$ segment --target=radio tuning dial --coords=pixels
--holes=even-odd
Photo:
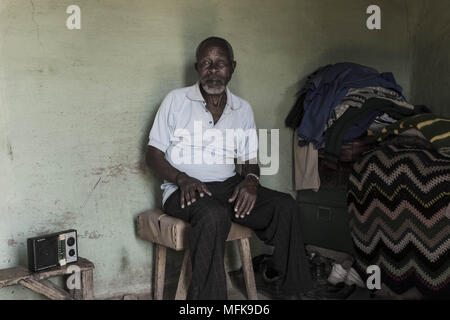
[[[72,237],[70,237],[67,241],[67,245],[69,246],[73,246],[75,243],[75,239]]]

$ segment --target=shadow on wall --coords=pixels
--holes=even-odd
[[[148,185],[153,188],[152,193],[154,197],[153,203],[160,205],[162,201],[162,192],[160,186],[164,180],[158,176],[158,175],[147,167],[146,160],[146,155],[148,148],[148,137],[158,110],[162,102],[162,99],[158,104],[149,108],[149,110],[153,110],[148,118],[149,119],[146,123],[146,127],[142,131],[143,133],[140,138],[141,152],[141,156],[140,165],[145,175],[148,171],[149,173],[147,176],[149,180],[155,183]]]

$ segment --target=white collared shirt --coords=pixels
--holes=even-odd
[[[258,144],[256,129],[252,108],[248,102],[232,93],[226,87],[227,103],[220,118],[215,125],[212,115],[206,108],[206,102],[201,93],[198,82],[195,85],[171,91],[164,99],[156,115],[153,126],[150,132],[148,145],[157,148],[165,153],[165,159],[175,168],[203,182],[224,181],[236,174],[234,159],[241,161],[256,159]],[[163,205],[166,200],[177,188],[175,184],[165,181],[161,187],[164,191],[163,196]]]

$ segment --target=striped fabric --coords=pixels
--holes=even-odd
[[[438,152],[445,156],[450,157],[450,119],[439,117],[433,114],[427,113],[429,114],[421,114],[406,118],[391,125],[383,129],[380,134],[375,138],[380,142],[391,136],[399,134],[409,129],[414,128],[420,131],[425,138],[433,145]]]
[[[335,107],[327,123],[326,129],[330,128],[350,107],[354,107],[361,108],[368,99],[373,98],[384,98],[392,100],[399,102],[404,102],[405,100],[403,96],[396,92],[396,91],[381,87],[365,87],[363,88],[351,88],[338,106]]]
[[[355,268],[363,279],[367,278],[366,270],[369,265],[378,265],[381,270],[381,283],[388,290],[400,295],[412,290],[417,290],[426,298],[450,298],[450,160],[436,152],[421,149],[403,148],[387,145],[363,156],[354,166],[349,179],[347,198],[348,209],[350,216],[350,228],[356,254],[355,259]]]

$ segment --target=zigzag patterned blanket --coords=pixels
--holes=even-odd
[[[367,279],[366,268],[371,265],[378,265],[381,270],[381,281],[383,286],[396,294],[401,295],[408,291],[417,290],[426,298],[450,298],[450,160],[432,151],[387,145],[364,156],[355,164],[349,179],[347,198],[348,209],[350,216],[350,228],[356,254],[355,268],[363,279]]]

